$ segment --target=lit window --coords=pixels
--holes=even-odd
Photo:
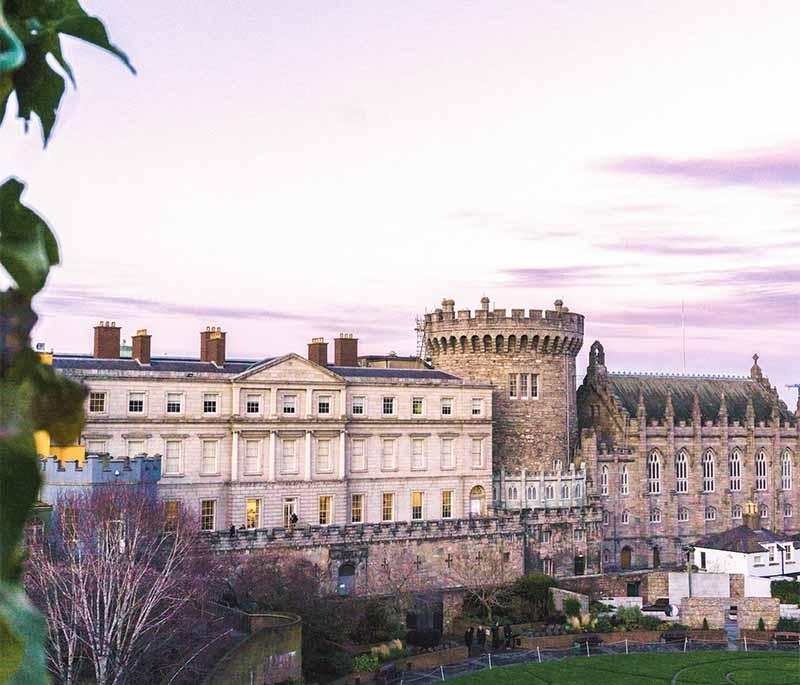
[[[712,521],[716,520],[716,509],[710,506],[705,508],[705,513],[704,517],[706,521]]]
[[[520,381],[519,388],[519,394],[521,399],[527,399],[528,395],[528,374],[521,374],[519,380]]]
[[[261,499],[249,498],[246,501],[246,520],[245,524],[247,529],[255,529],[260,527]]]
[[[283,500],[283,526],[288,529],[292,524],[292,520],[293,516],[297,516],[297,497],[285,497]]]
[[[629,513],[628,511],[623,511],[621,515],[621,523],[624,525],[628,525],[630,520]]]
[[[661,523],[661,512],[658,508],[651,511],[649,517],[650,523],[655,524]]]
[[[284,439],[282,441],[283,473],[290,474],[297,472],[297,467],[296,440],[292,439]]]
[[[333,502],[331,496],[319,496],[319,525],[329,525],[332,521],[332,512]]]
[[[782,490],[792,490],[792,463],[790,451],[788,449],[783,452],[781,459],[781,486]]]
[[[742,507],[739,505],[734,505],[732,508],[732,519],[742,519]]]
[[[412,458],[411,465],[412,469],[417,470],[425,469],[426,465],[425,462],[425,438],[414,438],[412,441]]]
[[[297,403],[297,399],[296,395],[283,395],[282,400],[282,413],[286,415],[292,415],[296,414]]]
[[[216,474],[218,470],[217,463],[218,445],[218,441],[214,440],[203,440],[202,445],[202,473],[207,474]]]
[[[607,466],[603,465],[601,469],[600,485],[601,495],[609,495],[609,486],[608,488],[609,480],[609,471]]]
[[[106,392],[91,392],[89,396],[89,413],[104,413],[106,410]]]
[[[317,470],[321,472],[328,472],[332,470],[332,463],[330,449],[330,440],[324,439],[319,439],[317,443]]]
[[[382,505],[381,520],[385,522],[394,520],[394,493],[383,493],[382,498]]]
[[[629,491],[629,474],[627,465],[623,465],[620,476],[620,495],[628,495]]]
[[[454,468],[455,464],[454,455],[454,442],[453,438],[441,438],[441,468],[446,469]]]
[[[182,471],[182,444],[180,440],[167,440],[165,444],[165,461],[164,472],[168,475],[179,475]]]
[[[365,439],[353,439],[351,442],[351,471],[361,471],[366,470],[366,462]]]
[[[178,523],[179,509],[179,502],[176,500],[164,500],[164,530],[167,532],[175,531]]]
[[[512,400],[517,397],[517,374],[509,374],[509,396]]]
[[[765,452],[762,450],[757,454],[755,463],[756,479],[755,483],[756,489],[762,491],[767,489],[767,473],[766,456]]]
[[[394,397],[384,397],[382,403],[382,413],[387,416],[394,415]]]
[[[702,474],[703,492],[708,493],[714,492],[715,488],[715,468],[714,455],[713,451],[709,450],[704,453],[702,467]]]
[[[441,492],[441,518],[452,518],[452,498],[453,492],[449,490],[446,490]]]
[[[246,398],[246,413],[250,415],[256,415],[260,413],[260,408],[261,396],[256,394],[248,394]]]
[[[182,395],[179,393],[167,393],[166,398],[166,414],[178,414],[182,412]]]
[[[441,416],[451,416],[453,412],[453,403],[452,399],[442,399],[441,404]]]
[[[423,516],[423,492],[416,491],[411,493],[411,516],[412,520],[422,520]]]
[[[350,517],[351,523],[363,523],[364,507],[364,496],[361,494],[353,494],[351,497],[351,506]]]
[[[131,392],[128,396],[128,409],[129,413],[133,413],[140,414],[144,412],[144,404],[145,394],[142,392]]]
[[[203,397],[203,414],[218,414],[218,395],[214,394],[206,393]]]
[[[417,398],[412,398],[412,415],[417,416],[422,416],[424,407],[423,398]]]
[[[358,396],[360,397],[352,397],[351,411],[353,415],[361,415],[365,414],[365,397]]]
[[[675,463],[676,487],[676,493],[684,494],[688,492],[688,464],[687,453],[682,450],[677,455]]]
[[[331,396],[318,396],[318,415],[331,415]]]
[[[680,508],[678,511],[678,521],[681,522],[687,522],[689,519],[689,510],[685,508]]]
[[[741,461],[741,454],[738,449],[734,449],[729,458],[729,480],[730,490],[733,492],[737,492],[741,491]]]
[[[661,490],[661,464],[659,451],[652,451],[648,458],[647,472],[648,476],[648,494],[660,494]]]
[[[483,412],[483,400],[479,398],[473,398],[471,405],[471,412],[472,416],[481,416]]]
[[[261,447],[261,440],[249,439],[245,441],[245,472],[249,474],[255,474],[260,473],[261,469],[260,459]]]
[[[215,523],[216,505],[216,500],[201,500],[201,530],[206,531],[213,531],[216,527]]]
[[[539,395],[539,391],[538,374],[532,374],[530,384],[530,395],[531,399],[538,399]]]
[[[472,464],[473,468],[483,468],[484,464],[483,445],[483,439],[479,438],[473,438],[471,444],[471,450]]]
[[[395,439],[382,439],[382,468],[385,470],[392,470],[396,468],[395,451]]]

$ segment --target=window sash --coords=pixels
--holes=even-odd
[[[365,412],[365,397],[353,397],[351,405],[351,413],[354,415],[363,415]]]
[[[351,523],[363,523],[364,505],[364,496],[361,494],[353,494],[351,497],[351,508],[350,517]]]
[[[513,399],[517,398],[517,374],[509,374],[509,398]]]
[[[394,415],[394,397],[383,397],[382,410],[383,415]]]
[[[106,407],[106,392],[91,392],[89,396],[89,413],[105,413]]]
[[[256,395],[251,394],[246,396],[245,406],[245,410],[246,414],[259,414],[261,407],[261,395]]]
[[[417,416],[422,416],[424,409],[424,402],[423,398],[412,398],[412,415]]]
[[[136,439],[132,439],[127,441],[127,448],[128,456],[131,457],[141,453],[146,453],[146,447],[145,440]]]
[[[412,468],[419,470],[425,468],[425,442],[424,438],[412,438]]]
[[[471,407],[471,414],[474,416],[478,416],[482,415],[483,400],[479,399],[472,399]]]
[[[283,395],[281,404],[282,408],[282,413],[285,414],[292,415],[296,414],[297,406],[297,395]]]
[[[318,470],[326,472],[332,470],[331,449],[330,440],[324,439],[320,439],[317,443],[317,460]]]
[[[317,403],[318,415],[330,415],[332,412],[332,396],[320,396]]]
[[[182,412],[182,395],[179,393],[167,393],[166,398],[166,413],[171,414],[177,414]]]
[[[165,444],[165,473],[168,474],[173,475],[181,473],[182,469],[182,442],[178,440],[167,440]]]
[[[248,498],[246,501],[246,520],[245,524],[247,529],[255,529],[260,527],[261,509],[261,500],[256,498]]]
[[[442,518],[452,518],[452,498],[453,492],[449,490],[444,490],[441,495],[442,499],[442,509],[441,514]]]
[[[411,492],[411,520],[422,520],[423,516],[424,493],[417,491]]]
[[[282,449],[281,449],[283,468],[283,473],[295,473],[297,470],[296,440],[292,439],[286,439],[282,441]]]
[[[395,469],[395,439],[383,439],[382,444],[382,465],[384,469]]]
[[[442,468],[452,468],[455,466],[454,457],[454,438],[441,438],[441,462]]]
[[[443,399],[441,402],[441,416],[452,416],[453,412],[453,401],[450,399]]]
[[[145,392],[131,392],[128,396],[128,413],[144,413],[144,408]]]
[[[218,467],[218,440],[203,440],[202,445],[202,473],[207,474],[213,474],[217,473]]]
[[[203,414],[218,414],[218,405],[219,397],[217,394],[205,393],[203,399]]]
[[[319,496],[319,525],[330,525],[332,521],[332,509],[333,507],[332,496],[328,495]]]
[[[351,469],[355,471],[361,471],[366,469],[366,441],[363,439],[352,439],[351,444]]]
[[[247,439],[245,442],[245,472],[249,474],[256,474],[260,472],[261,440]]]
[[[206,531],[213,531],[216,527],[215,523],[216,513],[216,500],[201,500],[201,530]]]
[[[394,495],[391,493],[383,493],[382,498],[382,502],[381,521],[392,521],[394,518]]]

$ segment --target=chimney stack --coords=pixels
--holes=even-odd
[[[206,330],[201,332],[201,342],[200,359],[204,362],[210,362],[220,367],[224,366],[225,360],[226,333],[221,331],[220,327],[207,327]]]
[[[752,530],[756,531],[761,530],[761,518],[757,503],[752,502],[746,502],[744,506],[743,519],[743,524]]]
[[[146,329],[139,329],[132,338],[132,357],[143,365],[149,365],[151,361],[151,338]]]
[[[94,327],[94,344],[93,357],[100,359],[120,359],[120,338],[121,328],[117,327],[115,322],[100,321],[98,325]]]
[[[353,367],[358,366],[358,339],[354,338],[352,333],[340,333],[339,337],[334,339],[334,362],[336,366],[340,366]]]
[[[313,339],[308,345],[308,360],[320,366],[326,367],[328,363],[328,345],[322,337]]]

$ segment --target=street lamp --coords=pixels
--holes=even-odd
[[[687,555],[688,590],[690,599],[692,596],[692,577],[693,555],[695,550],[695,546],[691,544],[682,547],[682,549]]]

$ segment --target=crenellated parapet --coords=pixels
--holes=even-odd
[[[47,496],[49,489],[76,486],[96,486],[112,484],[138,484],[145,485],[157,483],[161,476],[161,455],[148,456],[143,454],[130,458],[112,458],[106,454],[87,454],[82,464],[77,461],[62,462],[55,456],[40,460],[40,469],[44,482],[43,497]]]

